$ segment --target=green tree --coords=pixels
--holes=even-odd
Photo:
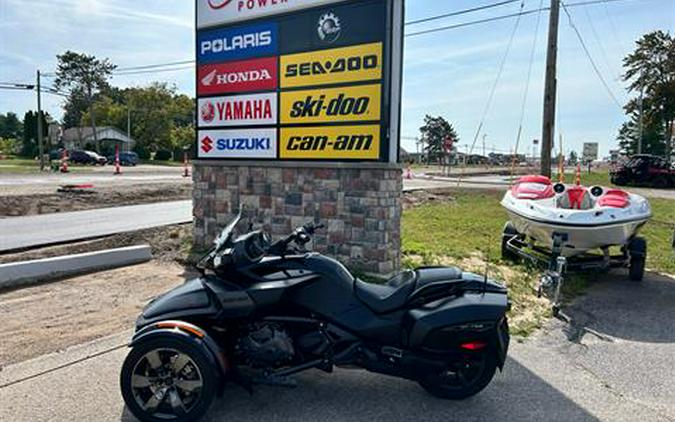
[[[88,105],[89,117],[94,139],[95,147],[98,151],[99,147],[96,131],[96,125],[95,114],[93,110],[94,96],[100,91],[108,86],[107,81],[116,66],[107,59],[98,60],[95,56],[66,51],[64,54],[56,56],[58,61],[54,86],[58,89],[67,89],[77,93],[78,96],[84,96]]]
[[[425,144],[424,149],[428,156],[429,162],[436,160],[440,160],[444,154],[444,144],[447,139],[451,139],[455,145],[459,142],[459,138],[455,130],[451,124],[441,116],[435,117],[428,115],[426,115],[424,119],[424,125],[420,129],[422,139]]]
[[[569,152],[568,161],[569,164],[572,165],[576,165],[579,161],[579,159],[578,155],[576,151],[573,150]]]
[[[617,138],[620,142],[621,147],[631,154],[637,152],[637,147],[640,130],[640,109],[642,109],[642,152],[670,156],[672,151],[671,138],[672,125],[675,120],[675,40],[670,34],[663,31],[657,30],[644,35],[637,41],[635,50],[624,58],[623,64],[625,71],[623,77],[629,84],[628,89],[638,98],[632,98],[624,107],[629,119],[620,129]],[[641,95],[642,101],[638,100]]]
[[[8,112],[7,114],[0,114],[0,138],[10,139],[9,138],[15,139],[22,138],[23,126],[22,122],[18,118],[16,114],[12,112]]]
[[[35,157],[38,153],[38,142],[37,144],[38,135],[37,126],[38,112],[29,111],[24,114],[23,129],[23,137],[20,151],[20,155],[27,157]],[[43,112],[43,120],[42,124],[43,132],[43,138],[46,138],[48,133],[48,124],[47,120],[50,116]]]

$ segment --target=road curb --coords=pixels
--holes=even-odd
[[[33,284],[52,279],[125,266],[149,261],[152,257],[150,245],[138,245],[126,247],[42,259],[0,264],[0,289],[11,288]]]

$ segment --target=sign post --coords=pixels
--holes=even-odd
[[[239,0],[196,0],[197,124],[193,178],[195,182],[194,208],[196,244],[207,244],[242,202],[255,211],[257,220],[277,235],[282,235],[308,219],[320,219],[327,223],[327,233],[316,238],[314,249],[339,257],[349,265],[368,271],[388,273],[398,268],[400,261],[400,202],[402,175],[398,157],[403,37],[403,0],[289,0],[274,2]]]

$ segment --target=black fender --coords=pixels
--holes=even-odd
[[[218,370],[218,374],[222,379],[229,373],[229,365],[227,357],[224,351],[212,337],[210,337],[206,331],[193,324],[187,322],[175,320],[166,320],[150,324],[137,331],[133,336],[128,346],[134,347],[141,343],[152,339],[161,338],[170,338],[179,341],[187,342],[198,347]]]

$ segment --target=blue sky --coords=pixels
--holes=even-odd
[[[36,69],[53,72],[58,54],[68,49],[109,58],[120,67],[193,59],[193,2],[189,0],[115,0],[1,0],[0,5],[0,82],[24,83],[34,81]],[[492,85],[515,23],[515,18],[407,38],[405,52],[402,131],[405,137],[416,137],[424,114],[443,115],[457,128],[463,145],[472,143]],[[622,111],[614,102],[594,72],[563,12],[561,16],[558,85],[558,127],[563,136],[565,150],[580,150],[583,142],[600,142],[602,155],[615,146],[615,134],[623,119]],[[611,3],[571,8],[572,17],[615,98],[623,104],[628,97],[620,78],[622,58],[641,34],[656,29],[675,31],[675,0],[624,0]],[[485,133],[487,149],[510,150],[515,144],[537,14],[531,14],[522,18],[479,138],[476,152],[482,152],[482,138]],[[520,152],[531,151],[531,140],[540,137],[546,34],[549,13],[543,11],[534,58],[528,100],[526,104]],[[407,0],[406,20],[411,20],[495,2],[497,0]],[[194,77],[191,69],[171,72],[115,77],[111,83],[120,86],[138,86],[159,79],[175,86],[182,92],[194,95]],[[518,12],[520,4],[512,4],[406,28],[409,32]],[[35,95],[29,92],[1,90],[0,95],[0,112],[14,111],[20,115],[35,107]],[[60,97],[43,95],[44,109],[57,118],[62,114]],[[537,8],[542,0],[525,0],[525,10]],[[403,139],[403,147],[415,150],[414,141]],[[569,5],[581,0],[568,0]]]

